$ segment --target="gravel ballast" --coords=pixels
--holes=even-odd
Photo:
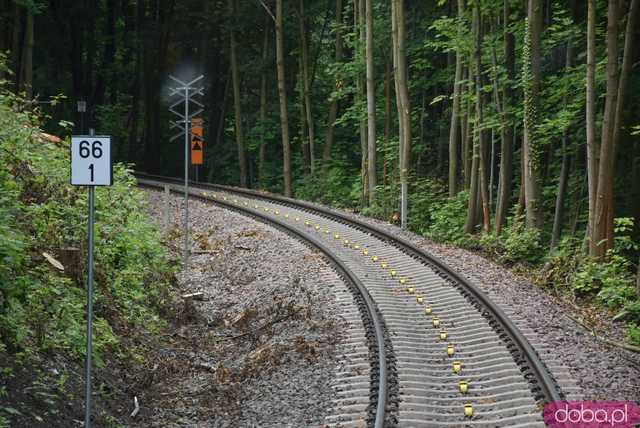
[[[183,313],[186,323],[176,334],[193,346],[178,351],[180,366],[154,387],[156,391],[151,418],[153,426],[191,426],[224,427],[275,426],[288,427],[319,426],[330,412],[335,395],[331,387],[337,359],[335,347],[343,333],[335,293],[347,290],[342,281],[321,255],[281,231],[237,213],[192,199],[189,206],[193,254],[188,268],[178,273],[178,287],[183,295],[195,294],[196,298],[186,298]],[[184,240],[180,232],[182,197],[171,195],[169,217],[177,223],[170,224],[169,243],[176,258],[180,258]],[[160,192],[148,191],[152,215],[162,223],[165,196]],[[175,350],[167,350],[170,357],[176,357]]]

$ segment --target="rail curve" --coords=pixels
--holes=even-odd
[[[502,309],[474,284],[441,261],[405,239],[345,214],[310,203],[252,190],[202,183],[192,183],[191,195],[241,212],[277,226],[320,250],[330,261],[356,294],[366,331],[368,355],[363,356],[362,343],[356,343],[346,357],[349,362],[336,387],[341,397],[327,423],[336,427],[362,426],[362,421],[374,427],[393,426],[431,427],[438,426],[544,426],[540,409],[544,403],[563,400],[564,393],[532,345]],[[140,185],[157,188],[171,183],[173,191],[184,191],[180,179],[136,173]],[[362,365],[369,365],[370,375],[367,383],[359,371]]]

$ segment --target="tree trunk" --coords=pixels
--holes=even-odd
[[[13,70],[15,74],[15,88],[19,93],[21,86],[21,79],[22,75],[21,70],[21,50],[23,43],[23,7],[19,2],[15,2],[14,9],[12,40],[12,46],[11,53]]]
[[[280,105],[280,117],[282,138],[283,150],[283,165],[284,193],[286,197],[292,197],[291,153],[290,151],[289,136],[288,111],[287,102],[284,56],[283,37],[283,0],[276,0],[276,41],[278,86]]]
[[[551,252],[556,248],[560,240],[562,229],[564,213],[564,202],[566,193],[569,171],[568,136],[568,129],[564,129],[562,141],[562,162],[555,208],[554,221],[550,246]],[[565,64],[565,72],[568,73],[572,65],[573,59],[573,51],[572,40],[567,41]],[[563,109],[567,106],[568,88],[565,88],[565,93],[563,99]]]
[[[481,90],[483,85],[481,57],[482,29],[479,0],[475,0],[473,12],[474,50],[475,83],[476,107],[476,119],[474,127],[474,147],[478,146],[479,159],[478,160],[478,174],[479,178],[478,183],[481,197],[482,209],[483,227],[484,231],[488,233],[490,229],[490,218],[489,201],[486,169],[487,163],[486,131],[482,130],[484,119],[483,110],[484,100],[484,96]]]
[[[306,18],[304,8],[304,0],[300,0],[299,22],[301,51],[301,57],[302,65],[301,69],[304,93],[304,109],[306,116],[306,120],[309,142],[308,152],[309,150],[309,156],[310,172],[313,173],[315,169],[315,133],[312,112],[310,85],[307,32],[306,25],[305,26]]]
[[[590,241],[590,255],[603,259],[607,250],[612,247],[612,241],[608,239],[609,224],[613,224],[612,213],[613,209],[611,205],[614,173],[615,150],[613,136],[614,136],[615,120],[619,78],[618,73],[618,0],[608,0],[608,18],[606,43],[607,59],[606,73],[607,77],[605,108],[603,119],[600,150],[600,158],[596,191],[596,199],[593,235]]]
[[[368,153],[367,126],[367,119],[361,114],[360,109],[362,102],[366,97],[366,76],[359,72],[356,78],[356,92],[355,103],[358,108],[358,112],[360,117],[359,124],[359,131],[361,151],[361,192],[362,196],[361,201],[362,206],[366,205],[369,199],[368,172],[368,161],[367,157]],[[365,48],[366,44],[365,23],[365,0],[354,0],[354,25],[355,29],[354,33],[358,35],[359,41],[356,50],[356,62],[365,65]]]
[[[21,86],[25,93],[26,99],[30,101],[33,97],[33,57],[34,35],[34,21],[33,12],[27,7],[26,16],[26,21],[24,41],[24,46],[22,50],[23,59],[22,60],[21,67],[22,73]]]
[[[402,113],[402,104],[400,98],[399,79],[397,78],[398,74],[398,36],[396,10],[396,0],[391,0],[391,6],[392,38],[392,59],[394,82],[394,89],[396,101],[396,106],[398,121],[398,137],[399,155],[398,159],[400,159],[402,151],[402,145],[404,141]]]
[[[144,3],[139,1],[136,7],[136,16],[135,20],[136,30],[136,35],[134,45],[135,53],[136,57],[135,62],[135,75],[131,89],[133,94],[132,99],[132,105],[130,127],[129,133],[128,162],[134,163],[139,157],[138,151],[139,147],[138,145],[140,140],[138,131],[140,116],[140,100],[143,96],[144,85],[139,84],[142,78],[142,64],[143,58],[142,54],[143,46],[143,23],[145,16]],[[71,55],[75,57],[76,53]]]
[[[526,202],[525,199],[525,162],[524,149],[521,145],[520,162],[520,169],[521,173],[519,179],[520,177],[520,186],[518,198],[518,205],[516,213],[517,217],[518,216],[522,215],[525,209]]]
[[[388,181],[387,150],[390,141],[391,125],[391,90],[390,83],[392,71],[392,66],[391,61],[387,58],[386,62],[385,79],[385,119],[384,142],[383,171],[383,185],[386,186]]]
[[[566,195],[567,186],[569,171],[569,158],[567,144],[568,146],[568,133],[565,129],[562,141],[562,163],[558,186],[558,192],[556,198],[554,221],[551,241],[550,246],[552,252],[557,246],[560,240],[562,229],[564,213],[564,202]]]
[[[640,10],[640,0],[631,0],[626,25],[622,67],[620,77],[617,101],[615,111],[615,119],[613,133],[614,155],[620,139],[620,132],[622,128],[625,103],[628,94],[628,82],[632,66],[633,58],[634,33],[637,28],[638,14]]]
[[[329,118],[325,138],[325,143],[323,149],[323,164],[326,166],[331,159],[331,151],[333,146],[334,138],[335,123],[338,111],[338,100],[332,98],[329,108]],[[340,63],[343,57],[343,49],[342,26],[343,23],[342,16],[343,5],[342,0],[336,0],[336,27],[335,62]],[[336,90],[340,83],[336,80]]]
[[[367,111],[368,129],[367,133],[368,139],[368,173],[369,195],[369,205],[375,204],[375,189],[377,184],[376,169],[376,116],[375,93],[374,68],[373,31],[373,21],[372,0],[366,0],[366,49],[365,53],[366,59],[366,75],[367,97]]]
[[[456,51],[456,60],[455,77],[453,95],[453,101],[449,137],[449,197],[454,197],[457,193],[458,169],[458,151],[460,128],[460,101],[462,73],[462,52],[458,48]],[[463,21],[464,15],[464,0],[458,0],[458,38],[461,38],[464,30],[464,25]]]
[[[497,200],[495,223],[495,231],[498,236],[506,220],[510,200],[512,191],[513,159],[513,143],[514,137],[510,111],[513,94],[511,87],[511,82],[515,81],[515,39],[514,34],[508,31],[509,26],[510,8],[509,0],[504,0],[503,5],[503,21],[504,31],[503,36],[505,64],[507,76],[507,83],[504,84],[503,94],[501,144],[500,174],[499,183],[499,192]]]
[[[265,14],[264,37],[262,59],[261,88],[260,86],[260,108],[259,112],[260,130],[260,140],[258,173],[259,177],[259,182],[261,186],[266,186],[266,141],[265,137],[266,133],[267,90],[267,68],[269,41],[269,37],[270,33],[269,28],[269,16]]]
[[[622,71],[618,76],[618,13],[619,5],[617,0],[609,0],[607,38],[607,91],[600,150],[600,160],[596,190],[596,207],[593,234],[591,241],[590,251],[591,255],[601,258],[605,256],[607,250],[613,248],[614,236],[613,224],[614,220],[614,192],[613,185],[615,173],[615,161],[617,145],[619,137],[627,88],[627,83],[632,61],[631,54],[636,17],[638,10],[638,0],[632,0],[628,16],[623,59]]]
[[[475,137],[476,133],[474,129],[473,135],[474,133],[472,152],[472,157],[470,173],[469,199],[468,204],[467,217],[464,228],[465,233],[473,233],[477,224],[478,211],[479,169],[479,140]]]
[[[463,140],[462,147],[463,154],[462,157],[463,162],[464,182],[465,189],[470,189],[470,185],[472,173],[473,145],[472,127],[470,119],[472,115],[473,107],[473,103],[467,98],[466,103],[465,114],[463,120],[463,126],[464,132],[462,135]],[[467,80],[466,91],[468,94],[472,93],[473,87],[470,77],[470,68],[466,66],[465,75],[465,80]]]
[[[228,101],[230,89],[231,75],[230,67],[229,69],[225,83],[223,97],[222,102],[220,108],[220,113],[218,119],[218,125],[216,129],[215,147],[221,147],[222,140],[224,129],[225,120]],[[216,171],[213,166],[213,156],[211,159],[209,169],[208,179],[207,181],[211,183],[214,182],[214,175]]]
[[[113,66],[116,50],[115,30],[116,20],[116,0],[107,0],[106,3],[107,14],[104,32],[104,47],[101,70],[97,75],[97,79],[93,97],[95,105],[100,105],[104,104],[106,91],[108,85],[112,84]],[[111,93],[118,93],[115,90]]]
[[[406,56],[406,34],[405,17],[404,0],[394,0],[395,8],[395,16],[397,23],[397,71],[396,78],[400,95],[402,130],[402,142],[400,154],[400,172],[401,194],[401,228],[407,229],[408,191],[408,172],[410,163],[411,143],[411,112],[407,81],[409,76],[408,75]]]
[[[527,28],[525,32],[525,39],[523,59],[524,113],[524,171],[526,218],[528,227],[541,229],[544,221],[540,177],[541,155],[542,150],[536,136],[538,98],[541,75],[541,42],[542,20],[542,0],[529,0]]]
[[[306,117],[305,95],[303,79],[302,64],[302,57],[301,54],[298,58],[298,64],[299,68],[297,76],[298,81],[295,87],[298,88],[299,94],[299,102],[300,112],[299,116],[300,120],[300,137],[303,166],[303,173],[305,176],[311,173],[311,156],[309,148],[309,143],[307,137]]]
[[[639,296],[640,294],[640,257],[639,259],[637,268],[636,283],[636,292]]]
[[[167,55],[172,27],[172,21],[174,17],[175,0],[161,0],[153,4],[153,9],[149,11],[149,19],[145,20],[143,53],[144,118],[143,145],[143,156],[145,169],[152,173],[159,173],[163,163],[161,145],[161,129],[160,116],[162,83],[165,78]],[[91,87],[92,74],[89,69],[86,74],[87,79],[85,84],[87,88]],[[91,34],[87,49],[92,50],[94,36]],[[93,68],[93,59],[89,58],[86,64],[87,69]],[[95,4],[95,0],[89,0]]]
[[[240,187],[247,187],[247,162],[243,136],[240,90],[240,80],[237,59],[236,44],[234,27],[236,19],[236,0],[229,0],[229,8],[232,23],[230,29],[230,40],[231,66],[233,86],[234,102],[235,133],[238,156],[240,180]]]
[[[593,232],[595,213],[597,180],[598,174],[598,161],[599,145],[596,139],[596,97],[595,92],[596,58],[595,33],[596,27],[596,0],[588,0],[587,31],[587,56],[586,79],[586,133],[587,155],[588,197],[588,215],[587,236],[589,248],[589,252],[591,252],[591,246],[590,242],[594,240]]]

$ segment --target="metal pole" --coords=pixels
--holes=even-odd
[[[185,174],[184,199],[185,208],[184,213],[184,267],[186,268],[188,263],[189,251],[188,247],[189,243],[189,239],[188,234],[189,234],[188,213],[188,188],[189,166],[189,127],[190,123],[189,114],[189,86],[185,86],[185,102],[184,139],[185,145],[184,147],[185,153],[184,176]]]
[[[164,188],[164,199],[163,222],[164,230],[166,233],[169,229],[169,222],[170,200],[170,189],[169,185],[165,185]]]
[[[401,184],[401,229],[405,230],[407,227],[407,207],[408,203],[407,202],[408,192],[407,185],[406,181],[402,181]]]
[[[86,362],[85,415],[85,421],[84,428],[91,428],[91,393],[92,389],[91,380],[92,356],[92,335],[93,313],[93,276],[94,254],[94,206],[95,186],[89,186],[89,198],[88,239],[88,269],[87,292],[87,337]]]

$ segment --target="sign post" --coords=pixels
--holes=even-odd
[[[178,86],[171,88],[169,96],[171,98],[178,96],[178,99],[170,105],[169,110],[180,118],[180,120],[171,122],[171,128],[179,128],[182,132],[173,136],[171,142],[184,134],[184,152],[185,156],[184,163],[184,246],[183,261],[185,268],[188,262],[189,252],[188,190],[189,184],[189,151],[190,147],[189,140],[191,121],[193,118],[204,111],[204,105],[193,98],[197,95],[204,95],[204,88],[194,86],[204,78],[203,74],[189,82],[184,82],[170,75],[169,78],[175,82]],[[196,104],[197,108],[195,112],[190,112],[190,103]],[[184,102],[184,111],[182,112],[175,109]]]
[[[112,177],[111,138],[107,136],[73,136],[71,146],[71,184],[75,186],[89,186],[88,211],[88,246],[87,309],[87,336],[85,368],[85,428],[91,428],[91,384],[92,350],[93,312],[93,281],[94,247],[95,186],[112,186]]]

